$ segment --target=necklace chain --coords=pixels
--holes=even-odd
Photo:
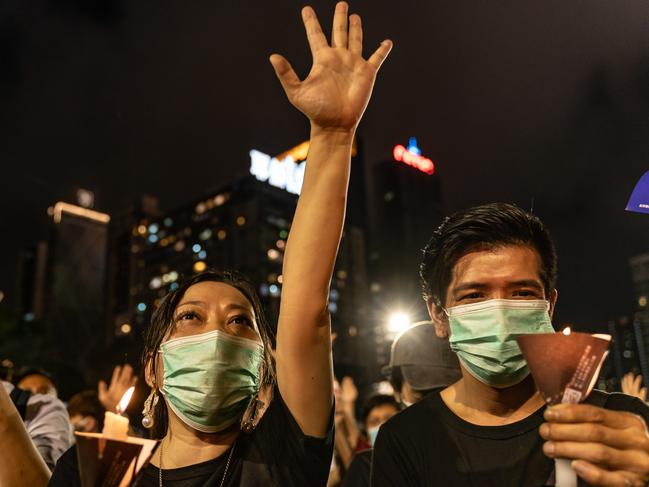
[[[234,442],[230,450],[224,471],[223,477],[222,477],[220,482],[219,487],[223,487],[229,468],[233,454],[235,448],[237,443],[238,437],[237,437]],[[162,459],[163,441],[161,441],[159,448],[160,451],[159,456],[159,487],[163,487],[162,474]]]

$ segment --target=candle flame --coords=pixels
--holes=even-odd
[[[117,407],[117,411],[119,414],[123,413],[126,409],[129,403],[136,387],[132,386],[124,393]]]
[[[565,334],[566,336],[571,334],[571,329],[568,325],[568,327],[564,328],[563,332],[564,336]]]

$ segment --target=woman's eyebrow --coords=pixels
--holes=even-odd
[[[206,307],[206,303],[202,301],[194,300],[192,301],[186,301],[179,304],[178,305],[177,307],[179,307],[187,305],[196,305],[204,307]]]

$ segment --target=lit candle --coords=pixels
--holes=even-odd
[[[116,408],[117,414],[109,411],[105,411],[104,426],[102,432],[105,436],[113,438],[125,439],[128,434],[128,429],[129,423],[128,418],[122,415],[122,414],[126,409],[134,391],[134,387],[130,387],[125,393]]]

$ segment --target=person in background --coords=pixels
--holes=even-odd
[[[554,244],[547,229],[538,217],[511,204],[491,203],[454,213],[435,231],[425,248],[420,273],[424,298],[438,337],[448,339],[461,360],[462,378],[441,391],[434,391],[384,424],[376,441],[372,467],[372,486],[377,487],[468,486],[497,486],[501,487],[554,485],[554,458],[568,458],[579,477],[590,484],[600,486],[644,486],[649,479],[649,436],[646,422],[649,417],[649,408],[638,399],[622,394],[591,393],[598,404],[561,404],[547,408],[515,339],[516,334],[554,333],[551,319],[557,300],[557,258]],[[592,278],[601,278],[594,268]]]
[[[450,348],[448,341],[437,337],[433,324],[429,320],[413,324],[398,336],[392,344],[389,364],[382,370],[389,378],[394,391],[394,397],[379,395],[369,399],[364,408],[364,421],[366,431],[373,447],[380,427],[397,412],[415,403],[431,392],[446,387],[462,377],[457,357]],[[356,454],[344,478],[343,487],[366,487],[370,485],[370,475],[373,450],[367,449]]]
[[[25,432],[48,468],[53,469],[60,456],[71,446],[72,431],[65,405],[57,398],[49,394],[33,394],[29,391],[25,391],[3,381],[0,387],[2,408],[0,412],[0,419],[3,423],[2,429],[0,435],[0,439],[6,448],[0,446],[0,457],[4,456],[14,442],[8,438],[14,438],[20,445]],[[16,419],[20,420],[21,426],[19,429]],[[27,453],[25,458],[30,458],[31,454]]]
[[[433,390],[447,386],[457,381],[461,376],[459,361],[451,349],[447,340],[441,339],[436,335],[434,327],[431,321],[423,321],[414,324],[400,334],[394,341],[391,348],[390,363],[382,370],[388,377],[395,391],[395,398],[405,407],[412,405]]]
[[[73,395],[68,402],[67,408],[71,423],[74,431],[83,432],[102,432],[103,426],[104,416],[106,409],[100,401],[97,392],[93,390],[86,390]]]
[[[28,390],[33,394],[48,394],[58,398],[58,393],[53,376],[44,370],[39,368],[26,368],[19,372],[14,381],[17,387],[23,390]]]
[[[640,375],[635,376],[632,371],[624,375],[621,382],[621,386],[622,392],[628,395],[636,397],[646,403],[647,393],[647,388],[642,386],[643,377]]]

